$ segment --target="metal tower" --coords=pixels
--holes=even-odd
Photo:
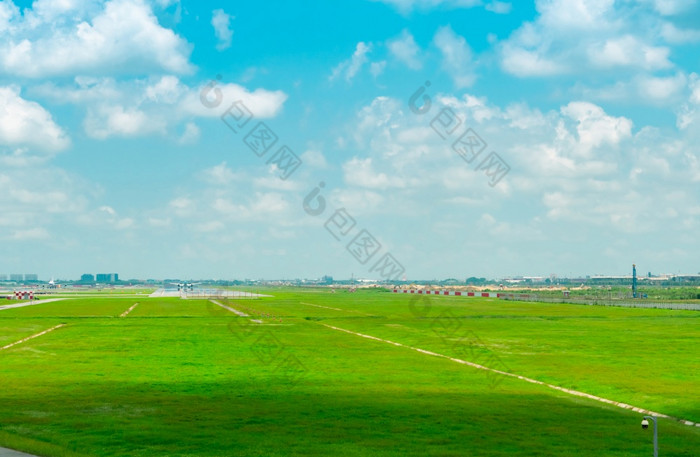
[[[633,298],[637,298],[637,283],[636,266],[637,265],[633,264],[632,284],[632,288]]]

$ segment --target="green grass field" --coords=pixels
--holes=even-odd
[[[525,303],[455,297],[420,298],[375,290],[331,293],[327,290],[276,289],[260,291],[274,296],[258,300],[232,300],[220,302],[252,316],[243,318],[206,300],[111,296],[72,299],[0,311],[0,348],[62,323],[62,328],[0,351],[0,445],[46,456],[415,456],[652,456],[651,431],[640,429],[641,414],[416,351],[407,345],[696,422],[700,422],[700,360],[697,349],[700,338],[699,312]],[[660,456],[700,456],[700,427],[687,426],[670,419],[659,419]],[[396,342],[399,346],[333,329],[329,326]],[[118,317],[137,303],[127,317]]]

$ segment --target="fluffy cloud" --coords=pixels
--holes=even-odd
[[[691,8],[696,4],[696,0],[651,0],[656,10],[663,15],[675,15],[683,12]]]
[[[5,5],[0,10],[0,26],[3,22],[7,25],[0,28],[0,73],[36,78],[55,75],[128,73],[135,74],[153,70],[187,74],[193,69],[189,62],[190,45],[172,31],[161,26],[149,5],[140,0],[112,0],[105,3],[103,8],[96,11],[82,3],[62,2],[36,2],[33,9],[20,16],[16,8]]]
[[[389,51],[400,61],[410,68],[416,70],[422,68],[422,63],[418,55],[419,55],[420,49],[416,43],[412,34],[408,30],[404,29],[399,37],[391,40],[387,43]]]
[[[509,38],[498,44],[502,69],[518,77],[536,77],[566,74],[580,74],[585,71],[616,70],[629,79],[629,70],[638,70],[652,72],[674,68],[668,43],[688,42],[695,39],[696,31],[689,29],[680,29],[666,19],[659,16],[659,10],[670,11],[671,7],[664,2],[616,2],[612,0],[540,0],[535,3],[538,14],[533,21],[522,24]],[[644,27],[639,27],[640,23],[648,24]]]
[[[332,71],[329,80],[333,81],[342,76],[348,83],[355,77],[362,67],[369,61],[367,56],[372,49],[372,45],[362,42],[358,42],[355,51],[351,57],[337,65]]]
[[[512,6],[511,2],[506,2],[494,0],[485,5],[485,9],[494,13],[499,14],[507,14],[511,12]]]
[[[469,208],[532,205],[531,217],[565,223],[576,221],[582,227],[610,227],[621,233],[651,233],[664,227],[652,216],[657,208],[663,208],[679,220],[684,218],[688,224],[698,224],[698,217],[688,213],[688,209],[699,205],[690,188],[679,193],[677,202],[666,198],[668,189],[675,182],[694,182],[700,178],[700,156],[691,138],[679,139],[646,127],[635,132],[632,121],[626,117],[610,115],[601,106],[585,101],[573,101],[545,114],[522,103],[500,107],[490,104],[487,100],[467,94],[461,97],[433,95],[434,106],[430,115],[418,116],[403,108],[396,99],[379,98],[359,112],[357,123],[350,128],[359,144],[348,148],[367,151],[367,156],[356,156],[343,163],[344,178],[349,187],[337,193],[380,192],[383,210],[398,214],[413,208],[425,208],[429,212],[448,205]],[[486,152],[468,164],[452,148],[454,140],[470,127],[487,145],[486,151],[495,151],[511,166],[511,172],[491,190],[478,166]],[[460,119],[452,137],[443,140],[430,126],[443,107],[449,107]],[[549,230],[541,226],[542,234]]]
[[[211,23],[214,29],[218,42],[216,46],[217,50],[221,51],[230,47],[233,35],[233,31],[231,28],[231,21],[232,17],[224,12],[222,9],[217,9],[212,12],[212,18]]]
[[[630,35],[623,35],[625,36],[608,39],[604,43],[592,45],[589,49],[589,58],[592,63],[604,67],[627,66],[637,66],[649,70],[654,70],[668,68],[671,64],[668,59],[670,51],[667,47],[658,47],[650,46],[644,43],[637,37]]]
[[[449,73],[458,88],[463,88],[471,86],[474,82],[476,77],[473,71],[472,52],[464,37],[457,35],[449,26],[445,26],[438,29],[434,37],[435,44],[441,52],[443,59],[442,67]]]
[[[669,22],[664,22],[661,26],[660,34],[663,39],[670,43],[676,44],[693,43],[700,42],[700,29],[691,29],[679,28]]]
[[[602,145],[615,146],[619,144],[622,140],[631,136],[632,123],[629,119],[622,117],[614,117],[607,115],[601,107],[587,102],[572,102],[561,109],[562,113],[576,122],[576,129],[579,139],[578,143],[585,152],[589,152],[592,148],[597,148]]]
[[[234,101],[242,101],[257,119],[276,117],[288,96],[283,92],[258,89],[251,91],[242,86],[231,83],[218,83],[195,88],[185,85],[175,76],[169,75],[155,78],[118,82],[111,78],[77,77],[72,85],[43,84],[34,90],[39,94],[59,102],[85,105],[86,116],[83,124],[88,135],[102,139],[114,136],[132,137],[154,134],[166,135],[172,131],[172,126],[183,124],[184,133],[179,135],[178,141],[185,143],[195,141],[199,135],[199,128],[189,120],[193,117],[220,117]]]
[[[30,169],[0,167],[0,187],[4,191],[0,193],[0,205],[3,209],[0,219],[0,240],[7,239],[18,241],[42,240],[49,237],[55,224],[67,221],[72,223],[74,219],[87,209],[88,203],[86,196],[92,194],[92,189],[73,176],[60,169],[35,166]]]
[[[647,100],[656,100],[662,102],[666,101],[675,102],[687,86],[687,80],[686,75],[680,72],[675,75],[667,77],[659,77],[645,76],[638,79],[639,94]]]
[[[397,176],[389,176],[385,173],[375,171],[372,165],[372,158],[361,159],[354,158],[343,165],[345,179],[348,185],[374,189],[386,189],[392,187],[404,187],[408,184],[406,181]]]
[[[166,125],[163,119],[154,118],[148,115],[143,111],[136,108],[126,108],[120,105],[103,105],[93,109],[89,109],[84,123],[85,131],[94,138],[103,139],[113,136],[138,136],[153,133],[165,133],[166,129]]]
[[[13,152],[1,156],[3,162],[8,163],[21,164],[33,158],[49,157],[55,152],[65,149],[70,143],[67,134],[54,121],[50,113],[36,102],[26,100],[20,96],[19,88],[11,87],[0,87],[0,152],[7,147]],[[35,152],[39,152],[43,155],[38,156]]]
[[[483,1],[479,0],[373,0],[391,5],[404,14],[409,12],[415,9],[424,10],[440,7],[451,8],[468,8],[481,5]]]

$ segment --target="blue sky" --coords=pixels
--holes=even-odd
[[[611,274],[626,273],[634,261],[643,273],[698,273],[700,216],[700,6],[695,0],[540,0],[533,2],[438,0],[195,2],[166,0],[58,1],[13,2],[0,0],[0,273],[37,273],[42,277],[77,278],[81,273],[116,272],[127,278],[290,278],[330,276],[433,278],[478,276]],[[244,140],[259,123],[279,140],[259,158]],[[236,134],[225,121],[244,123]]]

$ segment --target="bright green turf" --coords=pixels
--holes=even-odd
[[[63,322],[68,326],[0,353],[0,444],[48,456],[256,456],[260,455],[521,456],[650,456],[652,435],[639,427],[640,415],[510,378],[499,379],[479,370],[411,350],[328,329],[327,324],[458,357],[468,358],[541,380],[699,421],[697,344],[700,339],[700,313],[505,302],[494,300],[441,297],[411,303],[411,297],[371,291],[347,292],[271,290],[275,298],[223,302],[266,323],[260,326],[204,300],[87,298],[0,311],[0,346]],[[700,448],[700,429],[660,420],[661,456],[694,456]],[[125,318],[117,317],[138,301],[139,305]],[[300,302],[341,309],[337,310],[304,305]]]

